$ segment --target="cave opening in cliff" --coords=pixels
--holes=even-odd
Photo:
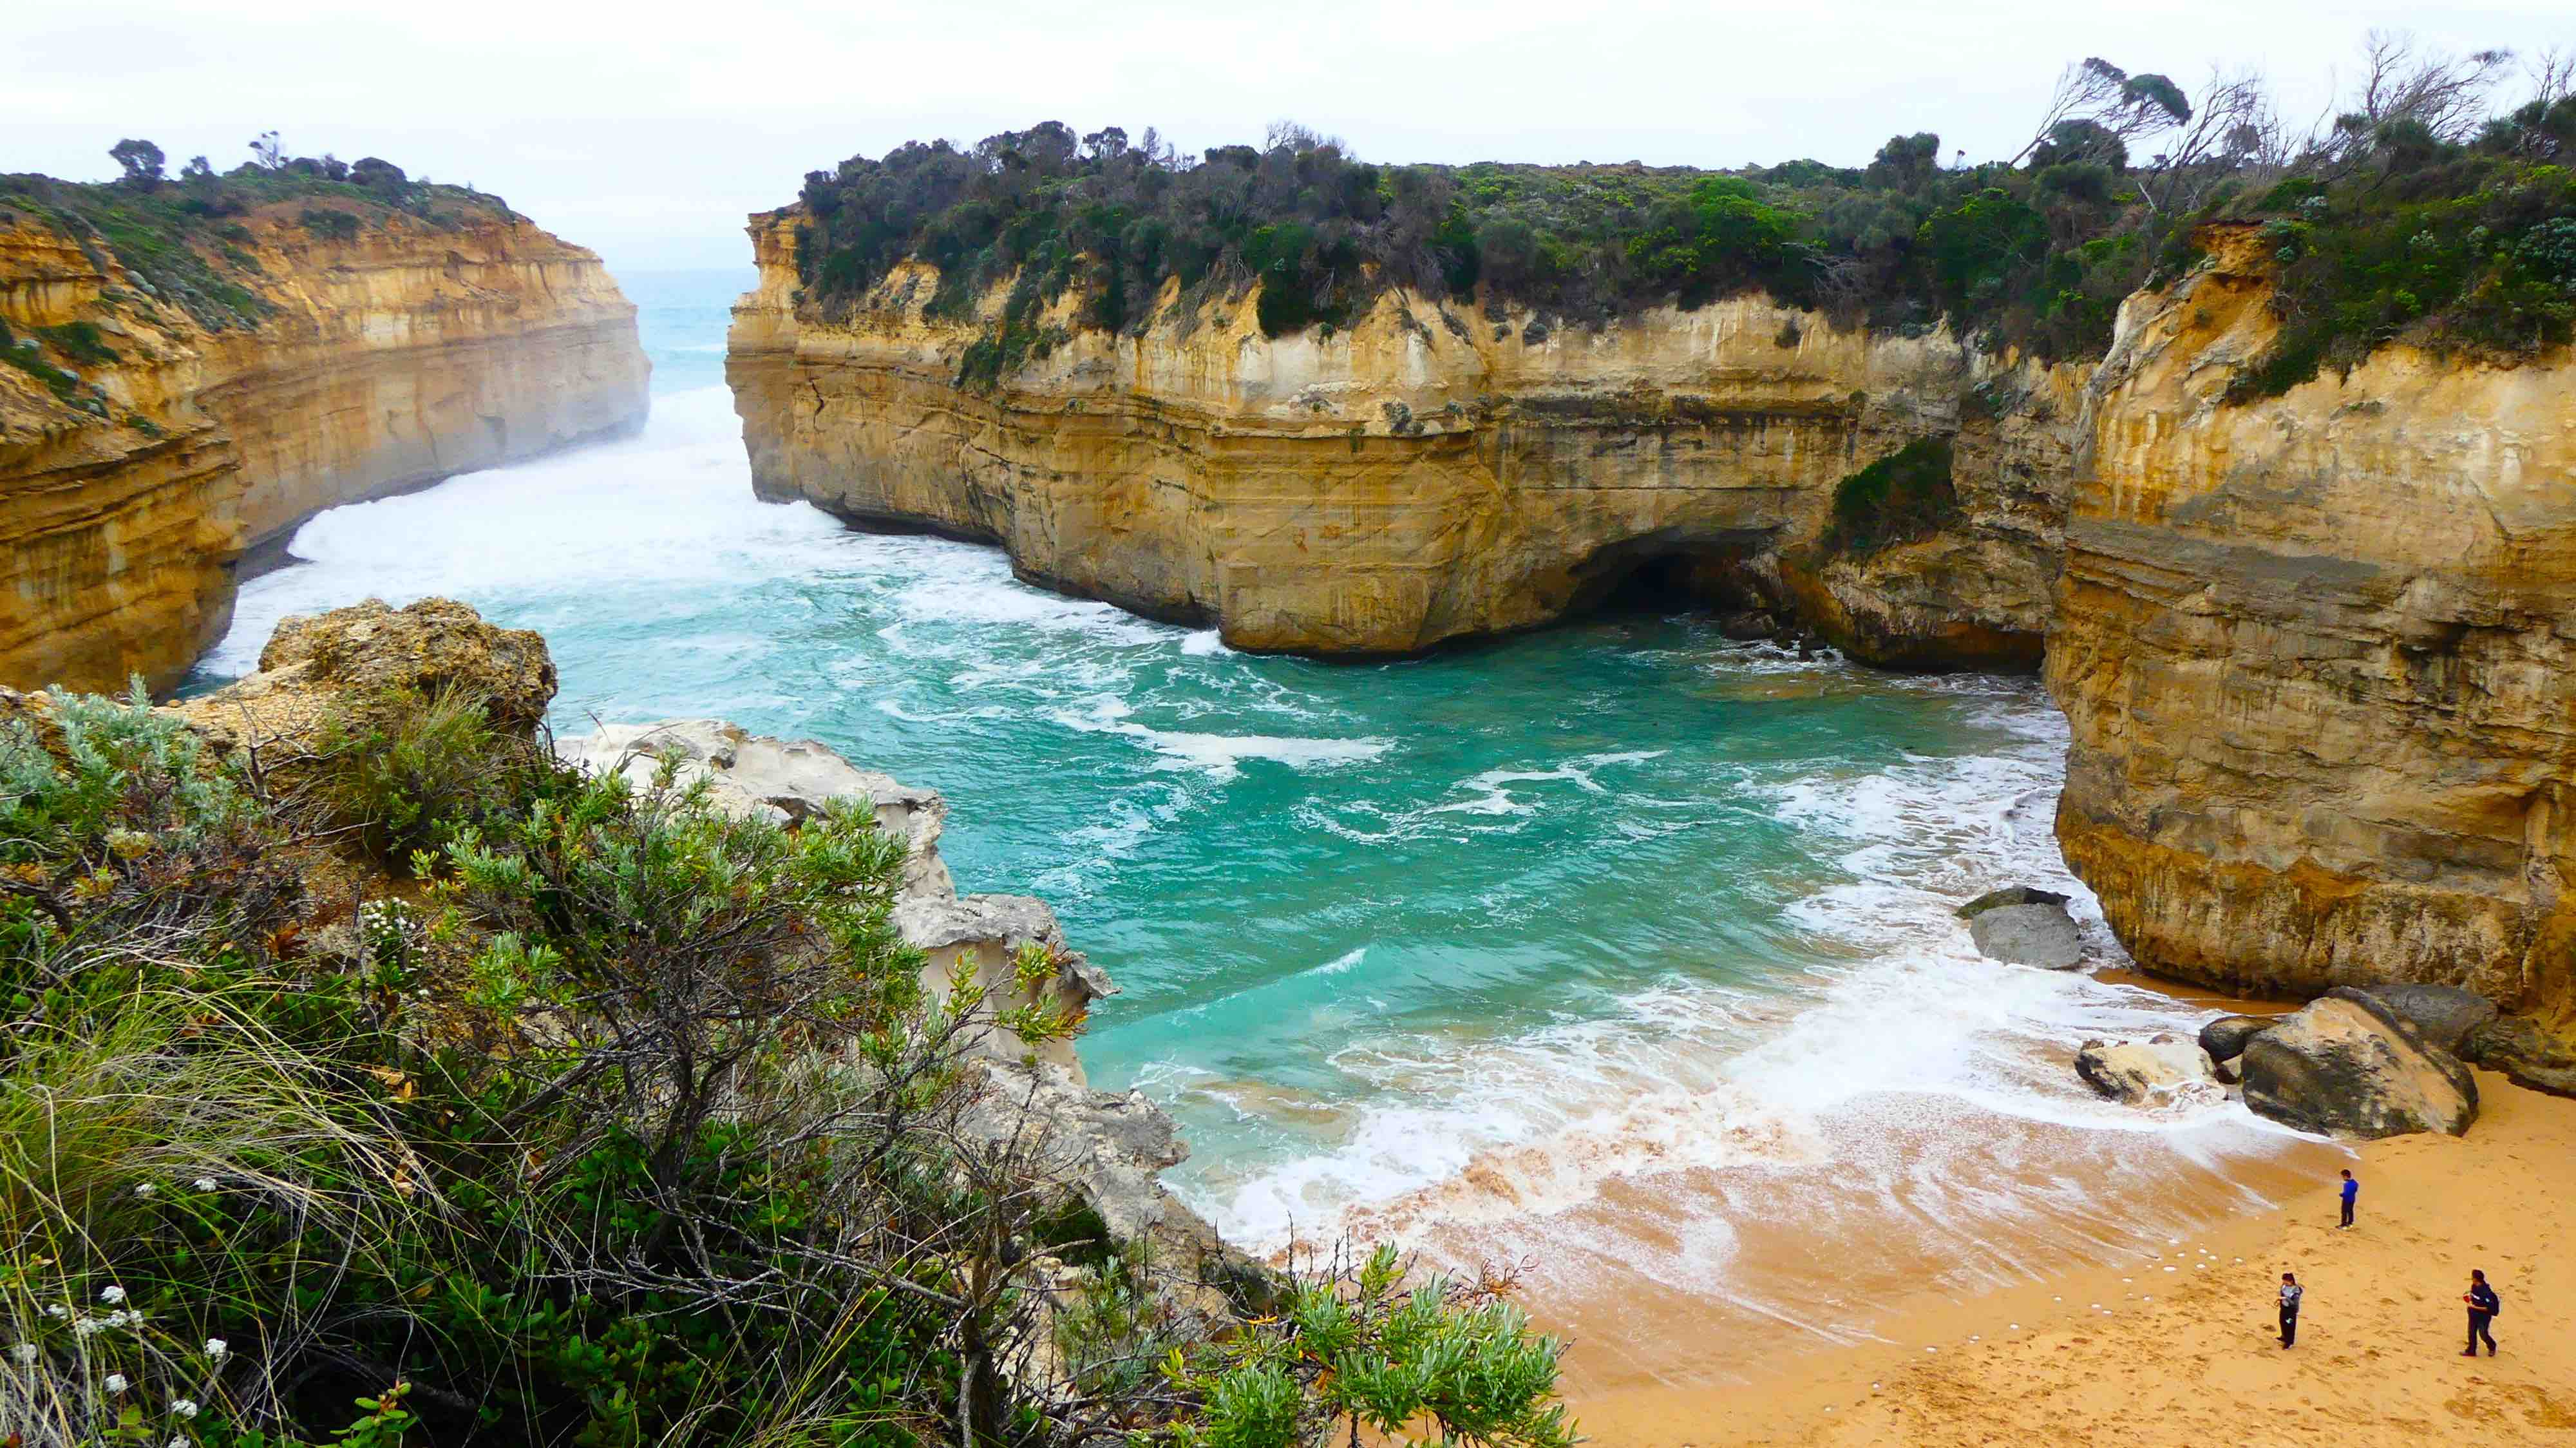
[[[1704,540],[1640,539],[1606,548],[1576,571],[1578,592],[1567,617],[1715,615],[1733,632],[1741,628],[1767,636],[1778,611],[1767,571],[1756,565],[1769,546],[1767,534]]]
[[[1686,554],[1670,553],[1643,560],[1616,580],[1593,609],[1595,613],[1667,615],[1700,610],[1709,604],[1698,578],[1697,560]]]

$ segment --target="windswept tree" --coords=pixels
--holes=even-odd
[[[157,145],[148,140],[127,138],[116,143],[108,152],[123,169],[123,183],[145,191],[157,189],[164,180],[165,155]]]
[[[2101,57],[2090,57],[2062,72],[2032,139],[2006,163],[2017,166],[2051,143],[2064,145],[2069,125],[2088,126],[2123,143],[2181,126],[2190,120],[2194,109],[2180,87],[2163,74],[2147,73],[2133,75]]]

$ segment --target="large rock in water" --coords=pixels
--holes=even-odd
[[[2475,1077],[2464,1064],[2426,1039],[2415,1027],[2363,992],[2340,987],[2252,1039],[2242,1057],[2245,1103],[2258,1114],[2308,1132],[2374,1138],[2417,1132],[2463,1134],[2478,1115]]]
[[[0,301],[18,349],[93,326],[109,346],[78,365],[82,387],[59,397],[36,372],[0,365],[0,600],[0,684],[119,691],[138,672],[156,692],[175,686],[230,622],[244,553],[325,509],[512,462],[640,425],[647,414],[649,368],[629,304],[595,254],[547,234],[494,199],[451,191],[418,216],[342,191],[328,204],[358,223],[342,238],[303,226],[297,206],[262,206],[226,220],[220,249],[204,237],[190,264],[214,271],[191,287],[152,257],[78,219],[111,199],[107,188],[63,186],[45,207],[19,201],[0,208]]]
[[[2157,1105],[2220,1099],[2225,1093],[2209,1057],[2195,1041],[2169,1033],[2160,1033],[2144,1042],[2086,1041],[2074,1063],[2079,1076],[2103,1097],[2133,1105]]]
[[[2240,1056],[2255,1037],[2278,1024],[2278,1018],[2246,1015],[2228,1015],[2206,1022],[2198,1034],[2198,1043],[2214,1062],[2232,1061]]]
[[[1972,939],[1981,954],[2003,962],[2064,970],[2082,964],[2084,954],[2081,933],[2065,907],[2067,896],[2028,887],[2010,887],[1988,893],[1958,909],[1969,922]]]

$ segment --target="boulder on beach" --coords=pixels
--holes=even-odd
[[[2081,934],[2065,907],[2068,896],[2019,885],[1990,892],[1958,908],[1958,914],[1969,922],[1973,942],[1982,955],[2002,962],[2065,970],[2082,964],[2084,956]]]
[[[2460,1136],[2478,1116],[2478,1097],[2474,1076],[2462,1062],[2430,1041],[2411,1023],[2359,989],[2339,988],[2253,1037],[2243,1053],[2244,1100],[2254,1112],[2299,1129],[2324,1134],[2369,1138],[2430,1131]]]
[[[2453,986],[2417,983],[2391,983],[2356,988],[2415,1027],[2432,1045],[2455,1055],[2466,1055],[2465,1045],[2475,1031],[2498,1016],[2497,1006],[2483,995]]]
[[[2132,1105],[2156,1105],[2192,1099],[2217,1099],[2224,1091],[2208,1054],[2194,1041],[2172,1033],[2159,1033],[2144,1042],[2087,1040],[2075,1058],[2078,1075],[2101,1096]]]
[[[2227,1015],[2204,1024],[2198,1035],[2198,1043],[2214,1061],[2224,1062],[2233,1060],[2242,1054],[2254,1037],[2276,1025],[2279,1018],[2245,1015]]]
[[[2498,1015],[2473,1028],[2460,1054],[2526,1088],[2563,1097],[2576,1098],[2576,1043],[2554,1036],[2529,1018]]]

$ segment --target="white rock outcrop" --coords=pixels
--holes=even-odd
[[[2074,1061],[2079,1076],[2101,1096],[2131,1105],[2156,1106],[2222,1100],[2226,1091],[2209,1056],[2192,1037],[2160,1032],[2146,1041],[2107,1042],[2098,1040],[2085,1042]]]

